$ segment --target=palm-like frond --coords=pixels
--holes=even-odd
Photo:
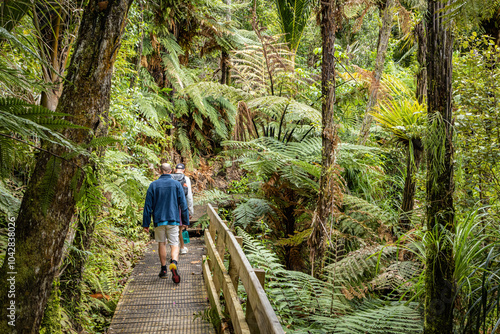
[[[415,100],[403,99],[392,100],[379,104],[371,114],[377,122],[381,124],[384,128],[392,133],[400,140],[408,144],[413,138],[421,138],[425,130],[426,114],[426,107]]]
[[[33,4],[28,0],[19,0],[17,1],[3,1],[0,5],[0,11],[2,14],[0,17],[0,27],[5,29],[7,31],[11,31],[29,10]]]
[[[289,45],[292,52],[296,51],[300,42],[304,29],[311,15],[312,0],[275,0],[275,4],[277,9],[281,28],[286,40]]]

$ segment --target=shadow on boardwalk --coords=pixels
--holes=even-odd
[[[127,285],[124,290],[111,323],[108,333],[112,334],[127,333],[137,334],[142,333],[151,333],[164,334],[168,333],[183,334],[202,334],[215,333],[212,325],[199,316],[205,309],[209,308],[202,272],[202,257],[206,252],[203,240],[199,238],[191,238],[191,243],[186,245],[189,249],[188,254],[180,255],[179,272],[181,276],[181,284],[175,285],[172,281],[170,272],[167,280],[158,278],[160,266],[157,250],[157,243],[152,243],[147,250],[144,258],[136,266]]]

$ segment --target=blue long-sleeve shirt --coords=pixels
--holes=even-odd
[[[173,180],[169,174],[162,174],[160,178],[152,182],[147,191],[143,213],[143,227],[149,227],[151,222],[151,215],[153,215],[153,220],[155,228],[159,223],[168,222],[176,222],[178,225],[180,218],[179,207],[181,211],[182,221],[183,225],[189,225],[189,216],[187,202],[181,184],[177,181]]]

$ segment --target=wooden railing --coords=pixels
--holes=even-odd
[[[217,333],[230,333],[225,323],[219,296],[222,288],[225,304],[225,311],[229,314],[235,334],[243,333],[248,334],[260,333],[265,334],[285,334],[263,288],[265,275],[264,270],[252,268],[241,247],[242,241],[241,237],[234,236],[209,203],[207,210],[210,221],[209,229],[205,231],[205,239],[208,256],[203,258],[203,272],[210,302],[213,312],[218,319],[216,326]],[[237,292],[239,279],[247,294],[246,314],[244,314]],[[229,267],[227,270],[224,264],[224,256],[227,248],[229,256]]]

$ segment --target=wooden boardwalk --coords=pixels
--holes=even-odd
[[[190,251],[184,255],[180,255],[179,270],[181,277],[181,283],[176,285],[172,282],[170,271],[167,279],[160,279],[158,275],[160,268],[156,241],[150,245],[144,257],[136,266],[127,285],[124,290],[111,323],[108,333],[113,334],[125,333],[134,334],[144,333],[149,334],[205,334],[216,333],[212,325],[199,316],[210,306],[208,300],[202,272],[202,256],[206,254],[205,246],[202,238],[191,238],[191,242],[186,245]]]

